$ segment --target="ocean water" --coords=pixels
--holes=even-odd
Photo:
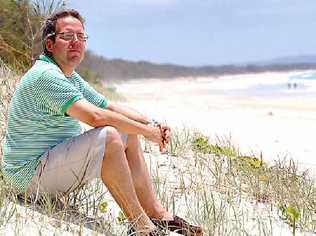
[[[316,81],[316,72],[306,72],[304,73],[300,73],[296,75],[289,76],[289,80],[292,81],[307,81],[305,80],[310,81]]]
[[[220,81],[221,79],[208,84],[207,87],[205,83],[202,93],[223,95],[234,96],[243,96],[266,97],[270,97],[301,96],[316,96],[316,72],[304,72],[302,73],[297,73],[294,75],[290,75],[286,78],[274,78],[264,77],[248,79],[239,78],[235,79],[229,79],[226,81]]]

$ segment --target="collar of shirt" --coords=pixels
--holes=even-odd
[[[41,54],[38,58],[38,60],[46,61],[46,62],[54,64],[57,66],[58,66],[54,60],[48,56],[43,54]]]
[[[52,58],[47,55],[43,54],[41,54],[38,58],[38,60],[47,62],[53,64],[57,67],[58,67],[59,70],[63,73],[59,66],[58,65]],[[73,71],[70,77],[65,76],[65,77],[69,78],[73,78],[71,77],[75,76],[75,71]]]

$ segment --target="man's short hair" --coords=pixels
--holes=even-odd
[[[84,20],[82,16],[81,16],[79,12],[73,9],[68,9],[70,10],[61,10],[54,13],[46,19],[43,26],[42,35],[42,39],[44,54],[49,55],[50,55],[50,53],[46,48],[46,47],[45,43],[47,39],[51,39],[54,43],[55,39],[56,27],[57,20],[63,18],[71,16],[77,19],[81,22],[83,27],[84,27]]]

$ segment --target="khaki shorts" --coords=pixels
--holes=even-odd
[[[68,193],[74,191],[79,186],[96,178],[101,178],[101,169],[105,148],[107,131],[107,127],[98,127],[90,130],[78,136],[66,140],[47,151],[41,156],[34,176],[32,179],[27,191],[28,194],[41,193],[49,193],[53,194],[62,193]],[[121,134],[122,141],[125,146],[127,142],[127,134]]]

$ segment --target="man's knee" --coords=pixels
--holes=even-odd
[[[133,146],[137,145],[139,141],[138,135],[134,134],[128,134],[127,141],[127,145],[130,146],[132,145]]]
[[[124,147],[121,137],[121,136],[117,129],[111,126],[107,126],[106,129],[106,138],[105,143],[106,141],[106,147],[113,146]]]

